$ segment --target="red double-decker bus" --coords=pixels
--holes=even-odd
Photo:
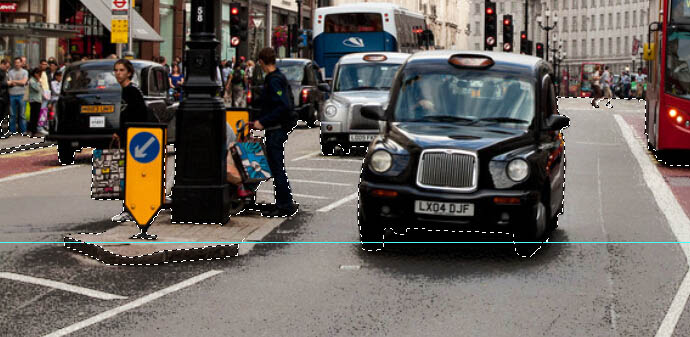
[[[648,62],[649,76],[646,98],[646,128],[649,146],[659,154],[673,150],[690,150],[690,69],[689,65],[690,59],[690,2],[678,0],[650,0],[650,20],[648,38],[652,45],[645,45],[645,58]]]
[[[586,63],[582,63],[580,71],[580,90],[579,97],[591,97],[592,95],[591,77],[594,72],[598,70],[603,70],[604,65],[600,63],[584,62]]]

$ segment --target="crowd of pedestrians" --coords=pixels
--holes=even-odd
[[[255,67],[255,63],[251,60],[246,60],[244,56],[237,60],[234,56],[231,60],[223,60],[220,65],[221,71],[223,90],[223,97],[225,102],[233,107],[246,107],[246,94],[250,87],[253,74]]]
[[[614,81],[614,76],[609,70],[609,66],[604,66],[602,71],[601,66],[597,66],[594,71],[590,76],[592,91],[592,98],[591,105],[596,108],[599,108],[598,102],[602,99],[607,99],[606,106],[611,107],[611,99],[615,97],[626,98],[636,98],[643,99],[647,76],[643,73],[640,67],[637,73],[631,73],[626,69],[621,75],[619,81]]]
[[[48,135],[47,126],[48,111],[52,109],[60,90],[61,70],[55,58],[41,59],[37,67],[31,67],[27,62],[26,57],[16,57],[12,60],[6,59],[0,60],[0,126],[4,125],[4,121],[9,117],[7,130],[0,129],[0,135],[4,136],[15,134],[36,137]]]

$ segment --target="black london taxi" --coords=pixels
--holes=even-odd
[[[551,66],[539,58],[508,53],[445,51],[431,51],[414,54],[406,61],[396,75],[387,107],[369,103],[362,107],[362,115],[368,118],[385,121],[385,127],[370,144],[363,165],[359,190],[358,220],[363,249],[381,249],[385,229],[401,230],[422,227],[429,230],[482,231],[498,230],[514,234],[516,242],[541,240],[554,227],[563,207],[565,158],[564,143],[560,130],[569,125],[569,117],[558,115]]]
[[[108,148],[113,134],[118,130],[121,106],[121,87],[114,76],[113,69],[116,59],[100,59],[73,63],[64,70],[61,92],[55,110],[55,119],[49,126],[49,134],[45,139],[58,142],[58,156],[61,164],[71,164],[74,160],[74,152],[82,147]],[[148,109],[147,114],[148,121],[168,124],[168,144],[175,141],[175,115],[179,104],[169,93],[168,74],[163,66],[157,63],[143,60],[131,60],[135,69],[135,73],[132,80],[142,91]]]

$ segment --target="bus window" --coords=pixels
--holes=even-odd
[[[343,33],[366,32],[383,32],[383,27],[382,16],[378,13],[341,13],[325,15],[324,33]]]

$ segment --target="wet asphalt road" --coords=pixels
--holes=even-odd
[[[569,243],[546,245],[531,258],[516,256],[512,245],[398,246],[383,252],[361,251],[357,232],[356,199],[325,213],[317,210],[356,192],[362,157],[335,157],[307,156],[318,150],[318,130],[300,129],[291,135],[287,152],[288,173],[302,211],[263,239],[267,242],[291,242],[260,244],[247,256],[220,261],[176,264],[153,267],[109,267],[67,251],[58,244],[0,244],[0,270],[56,280],[127,297],[121,300],[102,300],[0,278],[0,336],[42,336],[210,270],[219,270],[223,273],[73,333],[77,336],[137,336],[298,335],[321,336],[379,335],[598,336],[654,336],[688,267],[678,244],[610,244],[591,241],[675,241],[614,119],[613,114],[641,114],[642,105],[631,102],[618,103],[615,109],[594,110],[578,100],[568,100],[560,104],[560,111],[573,119],[565,134],[567,159],[565,212],[550,240]],[[60,241],[62,234],[78,231],[99,232],[112,226],[108,218],[120,211],[120,203],[89,200],[89,166],[81,166],[57,172],[0,183],[0,234],[4,241]],[[690,335],[690,315],[686,310],[677,326],[675,336]],[[271,187],[262,185],[260,198],[269,199]],[[445,235],[442,241],[468,240]]]

